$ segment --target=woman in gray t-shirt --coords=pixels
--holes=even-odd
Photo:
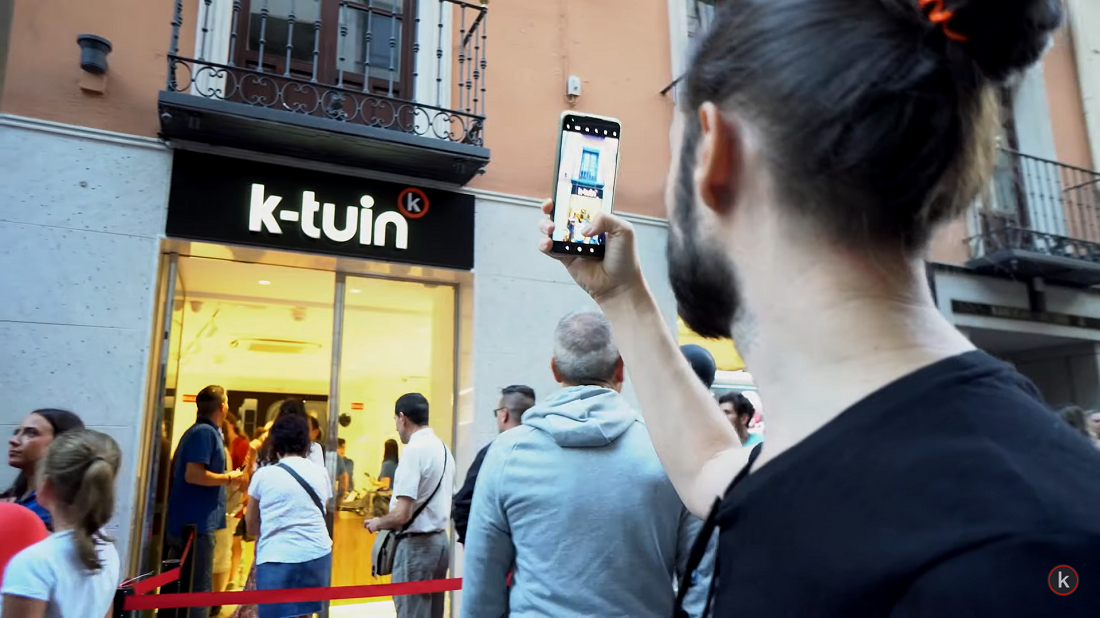
[[[394,477],[399,461],[397,441],[390,439],[384,443],[384,456],[379,475],[378,481],[384,484],[384,489],[391,489]]]

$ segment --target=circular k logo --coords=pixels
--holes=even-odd
[[[1061,596],[1066,596],[1072,594],[1076,589],[1079,582],[1077,573],[1073,568],[1067,565],[1059,565],[1054,568],[1048,576],[1048,584],[1054,593]]]
[[[418,219],[424,216],[427,212],[429,208],[429,201],[426,195],[422,190],[415,188],[407,188],[400,193],[398,199],[398,207],[401,213],[408,218],[413,219]]]

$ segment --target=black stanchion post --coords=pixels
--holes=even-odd
[[[161,594],[175,593],[180,592],[182,581],[178,579],[159,588]],[[158,618],[177,618],[177,616],[186,616],[186,613],[181,614],[181,610],[173,608],[157,610],[157,614]],[[177,558],[169,558],[161,561],[161,573],[164,573],[180,566],[180,560]]]
[[[194,555],[196,550],[197,536],[197,528],[193,525],[186,525],[183,529],[182,537],[184,546],[179,549],[183,552],[188,546],[186,560],[181,563],[182,556],[163,560],[161,564],[161,573],[180,567],[179,576],[176,580],[161,587],[159,592],[163,594],[180,593],[190,593],[192,589]],[[170,608],[158,610],[157,614],[158,618],[186,618],[189,612],[188,608]]]
[[[133,615],[133,612],[127,611],[124,608],[125,601],[128,597],[133,596],[134,592],[130,586],[116,589],[113,606],[112,614],[112,618],[128,618]]]
[[[198,549],[196,546],[199,542],[198,535],[198,528],[190,523],[184,527],[184,539],[190,539],[190,542],[184,540],[184,548],[190,543],[190,549],[188,550],[183,563],[179,565],[179,592],[186,593],[194,592],[195,586],[195,554]],[[191,609],[184,607],[176,609],[176,615],[179,618],[187,618],[190,614]]]
[[[191,523],[183,527],[184,539],[190,539],[190,541],[185,541],[185,547],[190,544],[190,548],[186,555],[181,567],[179,582],[180,586],[179,592],[186,593],[193,592],[194,559],[197,552],[197,527]]]

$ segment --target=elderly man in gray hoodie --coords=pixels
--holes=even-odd
[[[516,616],[589,616],[670,617],[692,543],[702,523],[683,506],[659,461],[641,419],[620,394],[625,372],[607,320],[600,313],[573,313],[557,325],[551,369],[563,389],[524,414],[522,426],[504,432],[492,443],[478,478],[467,535],[461,609],[463,617]],[[714,557],[708,554],[688,592],[686,608],[692,616],[701,616]],[[513,572],[512,587],[507,586],[508,572]]]

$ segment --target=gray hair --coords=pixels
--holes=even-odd
[[[554,355],[555,365],[562,381],[569,384],[578,385],[602,384],[613,380],[620,360],[619,351],[613,340],[610,322],[599,312],[573,312],[562,318],[555,330]]]

